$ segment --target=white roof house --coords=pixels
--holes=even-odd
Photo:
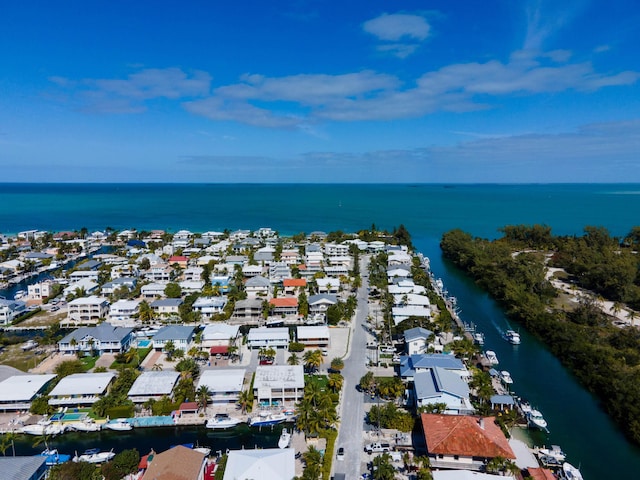
[[[285,347],[289,345],[290,340],[289,333],[289,329],[285,327],[275,328],[260,327],[250,329],[248,335],[247,339],[251,347],[251,348],[272,347]]]
[[[205,385],[209,390],[212,403],[236,403],[243,388],[246,369],[215,369],[203,371],[197,383],[196,390]]]
[[[279,449],[252,449],[234,450],[229,452],[223,480],[248,480],[252,479],[269,480],[289,480],[295,477],[295,452],[293,448]]]
[[[202,345],[203,348],[208,348],[212,346],[220,346],[218,345],[228,346],[231,341],[235,341],[237,339],[239,332],[239,325],[231,325],[224,323],[213,323],[215,324],[206,325],[201,335]]]
[[[106,372],[104,373],[81,373],[73,374],[63,378],[50,393],[49,404],[53,406],[68,405],[66,406],[83,405],[90,405],[96,402],[101,396],[105,394],[109,386],[115,377],[115,373]]]
[[[84,290],[86,294],[96,291],[99,286],[99,284],[93,280],[85,278],[72,283],[68,286],[64,288],[63,292],[63,296],[75,294],[77,290]]]
[[[330,334],[328,326],[324,325],[319,326],[297,326],[297,340],[298,342],[308,346],[314,346],[325,347],[329,345],[330,341]]]
[[[139,306],[140,302],[137,300],[127,300],[121,299],[110,305],[109,314],[109,321],[113,324],[117,324],[129,326],[135,326],[135,317],[139,312]]]
[[[302,365],[265,365],[261,366],[257,366],[253,385],[255,398],[260,402],[262,401],[271,403],[275,401],[282,402],[295,402],[301,399],[304,393],[304,373]]]
[[[392,307],[392,313],[394,324],[397,325],[404,320],[408,319],[409,317],[413,317],[430,318],[431,314],[431,310],[427,307],[417,306],[409,306],[405,307]]]
[[[56,375],[54,374],[29,374],[25,375],[17,375],[9,377],[0,383],[0,410],[4,411],[15,410],[25,410],[30,408],[30,404],[34,397],[43,390]]]
[[[143,403],[152,398],[157,400],[166,395],[171,397],[172,391],[180,376],[180,373],[175,371],[145,371],[134,382],[128,393],[128,398],[135,403]]]

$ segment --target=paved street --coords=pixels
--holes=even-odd
[[[366,330],[365,326],[368,313],[367,297],[368,287],[368,256],[361,256],[360,269],[362,280],[362,285],[357,294],[358,304],[355,318],[352,325],[351,346],[343,371],[344,379],[344,393],[341,405],[339,433],[336,448],[343,447],[345,451],[345,461],[334,461],[334,469],[336,473],[344,473],[347,479],[355,479],[360,478],[361,470],[361,459],[363,448],[363,424],[365,417],[365,413],[362,394],[356,390],[359,380],[368,371],[365,366],[366,350]]]

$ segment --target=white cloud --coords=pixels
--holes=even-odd
[[[378,17],[367,21],[363,25],[363,29],[367,32],[377,37],[379,40],[395,42],[399,40],[408,38],[422,41],[426,39],[430,32],[430,26],[424,17],[418,15],[404,14],[389,14],[385,13]]]

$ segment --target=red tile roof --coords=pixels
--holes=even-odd
[[[217,354],[227,354],[228,352],[228,346],[212,346],[210,349],[210,354],[214,355]]]
[[[290,279],[284,279],[283,282],[283,286],[286,287],[306,287],[307,283],[306,279],[296,279],[292,278]]]
[[[274,298],[270,300],[270,304],[273,306],[278,307],[296,307],[298,306],[298,302],[297,298],[293,297],[277,297],[279,298]]]
[[[149,464],[147,470],[142,478],[144,480],[196,480],[201,477],[205,465],[204,458],[204,454],[180,445],[164,452],[157,454]]]
[[[551,470],[544,468],[527,468],[530,477],[534,480],[556,480],[555,476]]]
[[[185,256],[171,256],[168,261],[171,265],[173,263],[188,262],[188,258]]]
[[[182,411],[188,411],[195,410],[197,411],[199,407],[197,402],[185,402],[180,405],[179,410]]]
[[[492,417],[480,417],[461,415],[422,414],[421,419],[428,452],[432,454],[471,456],[492,458],[500,456],[509,459],[515,459],[515,455],[508,443],[507,439]]]

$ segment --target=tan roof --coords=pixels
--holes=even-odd
[[[535,480],[556,480],[556,478],[551,470],[544,468],[527,468],[529,476]]]
[[[197,480],[203,468],[204,458],[204,454],[182,446],[175,447],[155,455],[147,470],[141,480]]]
[[[422,414],[421,419],[428,452],[432,454],[471,456],[492,458],[500,456],[509,459],[516,459],[515,455],[508,443],[507,439],[492,417],[480,417],[461,415]]]

